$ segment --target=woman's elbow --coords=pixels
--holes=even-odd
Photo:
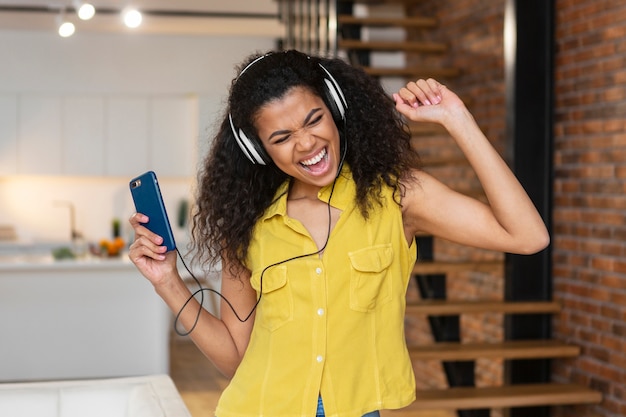
[[[218,370],[226,379],[231,380],[234,376],[238,368],[240,362],[237,362],[239,363],[220,366],[214,363],[214,364]]]
[[[541,251],[547,247],[550,243],[550,236],[547,230],[545,228],[542,232],[534,233],[532,237],[527,238],[523,244],[520,247],[518,254],[526,255],[530,255],[535,254]]]
[[[235,374],[236,368],[234,369],[223,369],[218,368],[220,372],[226,379],[230,381],[234,376]]]

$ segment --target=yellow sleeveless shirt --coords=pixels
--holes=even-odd
[[[326,417],[359,417],[373,410],[402,408],[415,400],[415,380],[405,341],[404,324],[406,289],[416,257],[415,243],[407,245],[403,227],[401,209],[393,199],[393,191],[385,186],[383,190],[383,206],[374,203],[368,220],[364,219],[355,203],[356,188],[349,168],[345,167],[337,180],[330,204],[342,211],[322,256],[315,255],[293,260],[268,268],[260,281],[261,273],[267,266],[296,256],[316,252],[318,248],[302,224],[287,216],[287,183],[278,192],[276,201],[270,206],[256,225],[249,249],[248,266],[252,271],[251,283],[256,290],[262,292],[249,345],[235,375],[221,396],[216,412],[217,417],[296,417],[315,416],[318,396],[322,396]],[[319,199],[328,203],[332,184],[319,191]]]

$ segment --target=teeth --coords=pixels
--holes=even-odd
[[[301,162],[302,165],[306,166],[310,166],[316,164],[322,160],[326,155],[326,148],[324,148],[319,154],[312,158]]]

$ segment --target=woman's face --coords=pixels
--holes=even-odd
[[[338,170],[340,159],[340,145],[339,134],[331,113],[321,98],[305,87],[297,87],[288,91],[283,98],[270,102],[261,108],[255,121],[259,137],[265,149],[278,168],[296,180],[308,185],[320,187],[330,184],[335,178]]]

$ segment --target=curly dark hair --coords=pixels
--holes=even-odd
[[[412,168],[419,168],[419,157],[410,144],[410,135],[392,100],[376,79],[342,60],[309,56],[294,50],[253,55],[241,65],[239,76],[232,81],[226,112],[220,127],[212,142],[212,147],[199,173],[198,187],[192,225],[193,247],[195,255],[201,262],[216,263],[222,258],[230,260],[235,267],[244,267],[254,225],[274,200],[277,188],[290,178],[272,164],[262,165],[251,163],[239,147],[233,134],[229,119],[251,139],[256,141],[255,119],[260,108],[272,100],[280,99],[294,87],[305,87],[320,97],[331,108],[325,91],[323,66],[339,84],[347,102],[346,122],[337,126],[347,144],[345,163],[350,166],[357,189],[356,203],[365,219],[373,203],[380,203],[380,191],[384,185],[392,187],[399,205],[401,191],[400,179],[406,178]]]

